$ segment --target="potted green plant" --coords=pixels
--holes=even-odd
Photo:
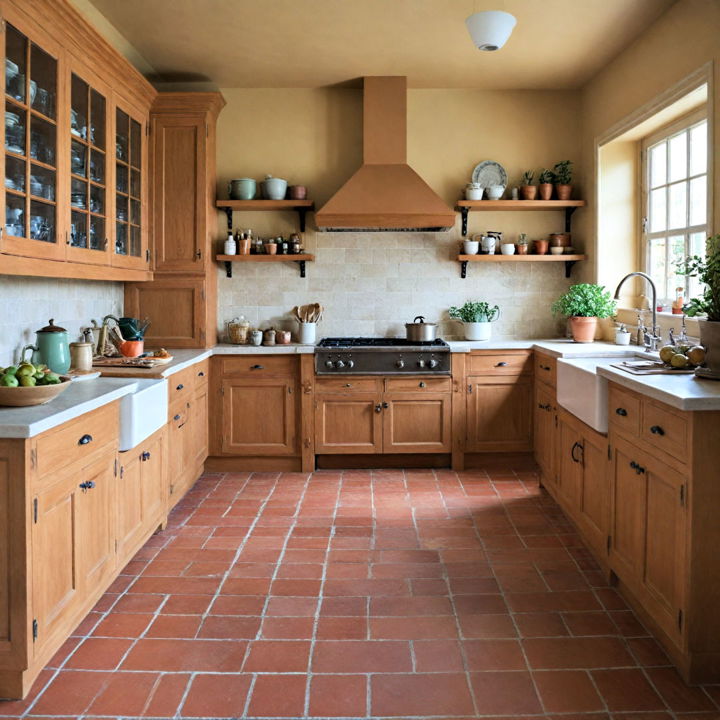
[[[571,169],[572,161],[566,160],[557,163],[554,167],[553,175],[554,173],[556,195],[558,200],[569,200],[572,193],[572,171]]]
[[[498,319],[501,311],[497,305],[491,307],[487,302],[481,301],[468,301],[460,308],[453,306],[449,309],[449,316],[453,319],[461,321],[464,327],[465,339],[475,341],[490,339],[491,333],[491,323]]]
[[[516,251],[518,255],[528,255],[528,241],[526,233],[520,233],[516,245]]]
[[[531,169],[523,173],[522,182],[520,189],[520,195],[523,200],[535,200],[537,195],[537,186],[533,185],[532,182],[534,177],[534,173]]]
[[[560,314],[569,318],[572,335],[575,342],[582,343],[594,342],[598,319],[612,317],[616,310],[616,303],[604,286],[593,284],[577,284],[572,286],[553,303],[551,311],[555,314]]]
[[[720,234],[708,237],[705,256],[690,256],[680,263],[680,272],[691,277],[697,277],[704,285],[703,293],[700,297],[692,298],[683,309],[688,316],[697,318],[700,332],[700,342],[705,350],[705,367],[697,368],[695,372],[698,377],[720,380]]]
[[[538,181],[538,192],[541,200],[549,200],[552,198],[553,186],[555,179],[554,173],[550,170],[546,169],[542,169],[539,174]]]

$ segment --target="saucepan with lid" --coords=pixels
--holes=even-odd
[[[425,322],[424,316],[416,316],[413,322],[405,324],[406,330],[406,339],[415,342],[431,342],[435,340],[437,336],[438,323],[431,323]]]

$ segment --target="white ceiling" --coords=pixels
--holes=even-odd
[[[586,82],[670,6],[675,0],[452,0],[121,0],[87,0],[110,21],[156,72],[155,81],[210,82],[220,87],[319,87],[342,83],[366,75],[407,75],[410,88],[549,89],[577,88]],[[495,53],[482,53],[473,47],[463,21],[473,11],[503,8],[517,16],[518,23],[506,47]]]

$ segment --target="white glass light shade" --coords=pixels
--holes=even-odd
[[[465,22],[473,43],[482,51],[495,51],[503,47],[509,38],[517,22],[515,17],[509,13],[502,11],[486,11],[473,14],[466,18]]]

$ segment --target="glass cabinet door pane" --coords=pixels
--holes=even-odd
[[[5,70],[6,90],[7,95],[21,102],[25,102],[26,92],[26,84],[27,38],[11,25],[7,25],[5,34],[6,48]]]
[[[130,203],[130,222],[136,225],[141,225],[141,205],[139,201],[131,198]]]
[[[33,164],[31,165],[30,186],[30,191],[31,195],[51,201],[55,201],[55,187],[56,183],[55,172],[46,168]]]
[[[26,165],[25,161],[7,155],[5,169],[5,187],[9,189],[24,193],[25,191],[25,181]]]
[[[95,150],[91,150],[90,171],[90,179],[94,182],[101,184],[105,184],[105,158],[104,154]]]
[[[88,85],[73,73],[71,83],[71,134],[82,139],[87,139],[88,109]]]
[[[140,227],[132,225],[134,226],[130,226],[130,253],[132,256],[139,257],[141,254],[141,234]]]
[[[117,222],[116,225],[116,233],[115,250],[118,255],[128,255],[127,228],[128,227],[125,223]]]
[[[116,219],[120,221],[127,222],[128,220],[128,198],[120,195],[116,196]]]
[[[71,226],[70,243],[72,247],[87,248],[87,216],[83,213],[74,211],[71,215]]]
[[[95,185],[91,185],[90,190],[90,211],[95,214],[104,215],[105,211],[105,192],[104,188]]]
[[[71,147],[71,172],[76,175],[83,177],[87,177],[87,151],[85,146],[78,142],[72,140]]]
[[[87,209],[87,183],[77,179],[73,178],[71,182],[71,206],[80,209]]]
[[[129,115],[118,109],[116,112],[116,158],[127,163],[128,161],[129,127]]]
[[[55,206],[33,200],[31,201],[30,222],[30,238],[46,242],[54,242],[55,232]]]
[[[141,124],[134,120],[131,120],[130,127],[130,162],[132,166],[139,169],[141,166]]]
[[[5,231],[7,235],[18,237],[26,237],[25,198],[6,193],[6,210]]]
[[[31,77],[29,88],[30,104],[33,109],[51,118],[55,119],[56,105],[57,61],[33,43],[31,50]]]
[[[90,141],[96,148],[105,149],[105,134],[106,108],[105,99],[100,93],[93,89],[91,93],[90,124]]]
[[[20,155],[25,155],[26,135],[26,114],[25,110],[10,102],[7,102],[5,113],[5,147],[7,151]]]
[[[130,194],[136,198],[140,198],[141,194],[141,176],[139,171],[132,169],[131,172],[131,183]]]
[[[128,193],[128,167],[122,164],[117,164],[116,173],[116,187],[117,191],[126,194]]]
[[[90,249],[100,251],[104,251],[106,248],[106,244],[105,219],[97,216],[90,216]]]
[[[30,151],[30,155],[32,159],[51,165],[55,165],[56,137],[56,126],[41,118],[33,116],[31,120]]]

